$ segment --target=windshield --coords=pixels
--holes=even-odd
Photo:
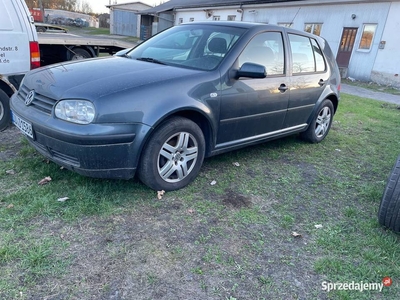
[[[203,25],[182,25],[174,27],[162,32],[141,44],[126,54],[127,57],[162,64],[179,66],[196,69],[205,70],[211,70],[217,67],[245,30],[240,28],[210,25]]]

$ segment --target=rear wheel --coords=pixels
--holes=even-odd
[[[10,124],[11,116],[9,102],[9,98],[1,89],[0,91],[0,131],[2,131],[6,129],[9,125]]]
[[[330,129],[332,123],[334,112],[333,104],[329,99],[325,99],[321,104],[318,109],[316,114],[313,119],[306,131],[301,133],[301,136],[303,139],[312,143],[318,143],[322,141],[327,135]]]
[[[163,190],[167,191],[176,190],[184,187],[193,181],[199,172],[204,158],[205,150],[205,142],[203,134],[198,125],[190,120],[182,117],[175,117],[162,123],[155,131],[146,145],[142,152],[143,153],[139,164],[138,175],[142,182],[154,190]]]
[[[36,28],[37,32],[46,32],[46,28],[41,26],[37,27]]]
[[[80,48],[76,48],[71,50],[72,51],[71,53],[70,60],[79,60],[88,58],[92,58],[91,57],[90,53],[86,50]]]
[[[388,180],[380,205],[378,213],[378,220],[380,224],[387,227],[396,232],[400,232],[400,156],[399,156],[393,168]]]

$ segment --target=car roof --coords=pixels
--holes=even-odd
[[[262,23],[257,23],[233,21],[195,21],[197,22],[192,22],[180,24],[181,26],[200,25],[211,25],[215,26],[232,27],[237,27],[246,29],[255,28],[259,27],[260,28],[272,30],[282,30],[284,27]]]

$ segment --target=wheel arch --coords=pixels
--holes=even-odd
[[[156,128],[157,128],[163,123],[174,117],[178,116],[186,118],[192,121],[198,125],[202,131],[204,136],[205,142],[205,157],[210,156],[214,143],[214,136],[215,136],[212,124],[208,117],[204,115],[204,113],[194,109],[185,109],[183,110],[175,111],[165,115],[156,122],[152,127],[153,128],[147,135],[140,149],[140,154],[136,163],[138,164],[142,156],[142,152],[146,147],[147,144],[154,132]]]
[[[199,112],[194,110],[184,110],[182,111],[178,111],[167,117],[170,118],[176,116],[180,116],[188,119],[192,121],[198,125],[202,131],[203,133],[206,145],[205,146],[205,154],[206,158],[210,154],[213,147],[214,136],[212,127],[210,122],[206,116]]]
[[[320,106],[325,100],[330,100],[332,103],[334,108],[334,112],[333,113],[335,114],[337,110],[339,101],[338,97],[334,94],[328,94],[328,95],[321,97],[317,102],[314,107],[314,108],[307,121],[308,126],[304,129],[304,131],[307,130],[307,129],[316,113],[317,113]]]
[[[324,98],[327,99],[328,99],[332,102],[334,109],[334,113],[336,113],[338,107],[339,101],[338,97],[336,95],[332,94],[331,94]]]
[[[6,93],[8,97],[11,97],[14,93],[16,90],[16,89],[14,90],[8,83],[3,81],[4,80],[0,80],[0,90],[1,90]]]

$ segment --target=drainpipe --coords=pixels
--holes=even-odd
[[[239,8],[241,11],[241,20],[240,20],[242,23],[243,19],[243,14],[244,12],[242,6],[243,8],[243,3],[241,3]]]

